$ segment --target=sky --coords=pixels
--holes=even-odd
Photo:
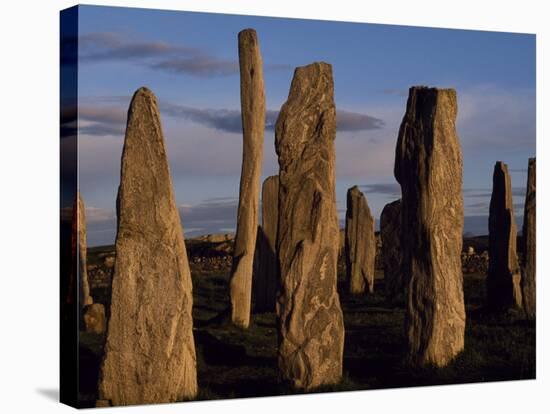
[[[263,58],[267,114],[262,179],[278,173],[273,126],[280,108],[287,98],[294,68],[316,61],[332,63],[337,113],[336,158],[336,194],[340,219],[344,218],[347,188],[357,184],[366,196],[373,215],[378,219],[384,205],[400,197],[400,189],[393,175],[394,156],[399,126],[405,112],[408,88],[415,85],[456,88],[458,100],[457,128],[464,159],[463,188],[466,233],[486,234],[493,168],[497,159],[507,163],[511,174],[516,220],[522,220],[528,157],[535,157],[535,35],[354,23],[92,6],[79,6],[78,76],[78,136],[79,188],[85,202],[90,246],[114,243],[116,228],[115,200],[120,177],[120,164],[127,110],[132,95],[141,85],[150,88],[158,98],[176,199],[186,236],[234,232],[242,155],[237,33],[246,27],[257,31]]]

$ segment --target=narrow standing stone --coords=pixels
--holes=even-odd
[[[384,281],[386,298],[389,303],[403,305],[406,301],[407,285],[402,271],[400,238],[401,234],[401,200],[397,200],[387,204],[383,209],[380,218],[380,235],[382,242],[382,259],[384,270]]]
[[[522,305],[521,288],[521,276],[516,248],[517,240],[517,230],[514,215],[511,182],[507,165],[499,160],[495,165],[493,177],[493,187],[490,204],[489,227],[489,265],[487,279],[487,293],[488,307],[493,310],[501,311],[516,307],[520,309]]]
[[[193,334],[192,305],[192,284],[181,224],[173,191],[156,98],[147,88],[140,88],[133,96],[129,110],[121,166],[121,178],[117,201],[118,228],[116,242],[116,261],[112,283],[111,313],[99,385],[99,398],[113,405],[123,405],[171,402],[195,397],[197,393],[196,360]]]
[[[259,239],[257,243],[259,251],[259,264],[255,279],[255,310],[259,312],[273,312],[275,309],[278,281],[276,249],[278,214],[278,202],[279,180],[279,176],[269,176],[264,182],[262,188],[262,225],[258,234]]]
[[[77,210],[78,224],[78,233],[79,245],[78,249],[79,255],[79,271],[80,275],[79,279],[80,285],[80,292],[81,308],[93,304],[93,300],[91,296],[87,271],[87,243],[86,236],[87,238],[86,225],[85,206],[82,198],[80,192],[78,192],[78,206]]]
[[[275,126],[276,149],[279,158],[279,222],[277,248],[281,284],[277,305],[278,327],[278,362],[281,379],[297,388],[310,389],[326,384],[336,383],[341,379],[342,371],[344,336],[343,316],[337,291],[337,264],[339,240],[339,230],[335,194],[335,155],[334,142],[336,130],[332,66],[325,63],[314,63],[295,70],[287,102],[282,107]]]
[[[243,154],[236,233],[233,261],[230,282],[230,292],[232,316],[232,322],[237,326],[248,329],[250,318],[253,269],[257,233],[259,194],[265,124],[265,99],[262,60],[256,33],[253,29],[245,29],[238,34],[241,83],[241,108],[243,131]]]
[[[463,222],[462,176],[463,167],[461,150],[455,124],[457,112],[456,92],[452,89],[442,89],[422,87],[412,87],[409,91],[406,113],[400,128],[396,151],[395,176],[402,189],[401,236],[401,247],[403,254],[403,275],[409,282],[406,324],[410,360],[413,364],[445,366],[464,348],[465,315],[461,261]]]
[[[347,282],[350,293],[355,294],[359,294],[364,292],[366,287],[368,287],[368,292],[372,293],[374,289],[374,282],[376,247],[376,241],[374,227],[374,220],[371,214],[366,198],[356,185],[347,191],[347,202],[345,236],[345,249]]]
[[[522,235],[523,239],[524,265],[521,281],[522,295],[524,309],[528,319],[535,319],[536,315],[536,158],[530,158],[528,164],[528,174],[524,213],[524,218]]]

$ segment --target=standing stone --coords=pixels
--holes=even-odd
[[[116,261],[113,275],[111,312],[99,385],[99,398],[113,405],[123,405],[171,402],[195,397],[197,393],[196,358],[193,334],[191,278],[180,219],[173,191],[156,97],[146,88],[140,88],[133,96],[129,110],[121,166],[121,178],[117,201],[118,230],[116,240]]]
[[[230,292],[232,316],[232,322],[237,326],[248,329],[250,318],[253,268],[256,242],[258,218],[259,190],[263,149],[265,122],[265,99],[262,60],[256,32],[252,29],[245,29],[238,34],[241,83],[241,108],[243,132],[243,154],[235,244],[230,283]]]
[[[490,204],[489,221],[489,264],[487,280],[487,295],[488,307],[493,310],[501,311],[516,307],[520,309],[522,305],[521,288],[521,276],[516,247],[517,230],[514,215],[511,182],[507,165],[499,160],[495,165],[493,177],[493,187]]]
[[[401,220],[401,240],[403,277],[408,281],[408,303],[405,317],[410,360],[415,365],[426,365],[445,366],[464,348],[465,314],[461,260],[463,225],[462,173],[463,169],[461,149],[455,123],[457,112],[456,92],[452,89],[442,89],[422,87],[412,87],[409,91],[407,109],[400,128],[396,151],[395,176],[402,189]]]
[[[528,164],[528,174],[524,214],[523,231],[522,229],[523,237],[524,267],[521,282],[523,305],[526,315],[528,319],[535,319],[536,315],[536,158],[530,158]]]
[[[382,211],[380,219],[380,234],[382,241],[382,259],[384,271],[384,277],[385,293],[387,301],[392,304],[402,304],[406,303],[406,292],[407,286],[402,272],[400,234],[401,236],[401,200],[397,200],[390,203],[386,204]]]
[[[78,249],[79,264],[78,268],[79,274],[80,308],[93,304],[93,300],[91,296],[87,271],[87,255],[86,226],[85,207],[80,192],[77,193],[77,221]]]
[[[89,332],[97,334],[103,334],[105,330],[106,325],[105,314],[105,310],[104,305],[99,303],[95,303],[87,306],[84,309],[83,319],[86,332]]]
[[[374,227],[374,220],[371,214],[366,198],[356,185],[347,191],[347,203],[345,233],[345,249],[347,282],[350,294],[359,294],[364,292],[367,285],[368,292],[372,294],[374,287],[375,259],[376,253],[376,243]]]
[[[279,180],[279,176],[269,176],[264,182],[262,188],[262,225],[259,230],[257,243],[259,251],[259,263],[255,281],[255,310],[259,312],[273,312],[275,309],[278,281],[276,249],[278,213],[278,202]]]
[[[279,181],[279,222],[277,248],[281,283],[277,304],[278,326],[278,363],[281,379],[297,388],[308,389],[340,381],[342,373],[344,335],[343,317],[337,290],[337,267],[339,232],[335,193],[335,155],[334,142],[336,130],[332,66],[325,63],[314,63],[295,70],[287,102],[282,106],[275,128],[276,149],[280,166]]]

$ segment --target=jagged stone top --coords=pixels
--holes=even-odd
[[[296,68],[293,77],[287,101],[283,104],[275,126],[276,151],[279,156],[280,167],[284,168],[280,161],[288,162],[299,157],[307,142],[314,135],[322,139],[334,140],[336,127],[332,65],[322,62],[315,62],[308,65]]]
[[[242,30],[238,33],[238,40],[240,44],[254,46],[258,43],[257,34],[256,30],[251,28],[247,28]]]

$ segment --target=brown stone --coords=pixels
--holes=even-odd
[[[345,235],[345,245],[346,273],[349,292],[353,294],[357,294],[364,293],[366,286],[369,293],[373,293],[374,287],[376,244],[374,228],[374,220],[371,214],[366,198],[356,185],[347,191],[347,201]]]
[[[407,109],[400,128],[396,151],[395,176],[402,189],[401,241],[403,275],[408,281],[408,302],[406,314],[406,327],[410,360],[414,365],[426,365],[445,366],[464,348],[465,315],[461,261],[463,222],[462,177],[463,169],[461,149],[456,130],[457,101],[455,90],[420,87],[412,87],[409,91]]]
[[[133,96],[129,110],[121,166],[121,178],[117,202],[118,230],[116,240],[116,262],[112,283],[112,301],[106,343],[99,384],[99,400],[108,400],[114,406],[121,405],[172,402],[196,397],[197,391],[196,362],[193,332],[192,307],[193,303],[191,278],[180,219],[173,191],[156,97],[147,88],[140,88]]]
[[[275,247],[276,249],[278,214],[278,202],[279,180],[279,176],[269,176],[264,182],[262,188],[262,225],[259,229],[257,244],[258,246],[258,268],[255,274],[254,286],[255,296],[255,310],[258,312],[273,312],[275,308],[276,299],[278,284],[277,261]]]
[[[528,164],[528,174],[526,194],[524,210],[523,232],[523,243],[524,261],[523,272],[521,280],[522,297],[524,310],[528,319],[535,319],[536,315],[536,158],[530,158]]]
[[[277,120],[275,129],[276,149],[280,166],[279,179],[279,222],[277,248],[281,284],[277,305],[279,347],[278,352],[278,362],[280,378],[298,388],[309,389],[340,381],[342,374],[344,335],[343,317],[337,290],[337,267],[339,232],[335,193],[335,152],[334,143],[336,128],[332,66],[325,63],[314,63],[295,70],[287,102],[282,107]]]
[[[84,310],[84,314],[83,318],[86,332],[100,334],[104,333],[106,328],[105,309],[103,304],[96,303],[86,306]]]
[[[403,305],[406,301],[407,285],[402,270],[401,255],[402,257],[400,240],[401,234],[401,200],[397,200],[390,203],[386,204],[382,211],[380,219],[380,235],[382,242],[381,252],[384,271],[384,281],[386,298],[389,303]]]
[[[489,265],[487,279],[487,300],[489,309],[500,311],[512,308],[521,308],[522,304],[521,289],[521,276],[516,247],[517,230],[514,215],[511,182],[507,165],[499,160],[495,165],[493,177],[493,187],[490,204],[489,221]]]
[[[232,322],[237,326],[244,328],[249,327],[250,319],[253,270],[257,231],[259,195],[265,124],[265,102],[262,60],[256,32],[252,29],[245,29],[238,34],[241,83],[241,108],[243,132],[243,154],[235,244],[230,281],[230,292],[232,316]]]

